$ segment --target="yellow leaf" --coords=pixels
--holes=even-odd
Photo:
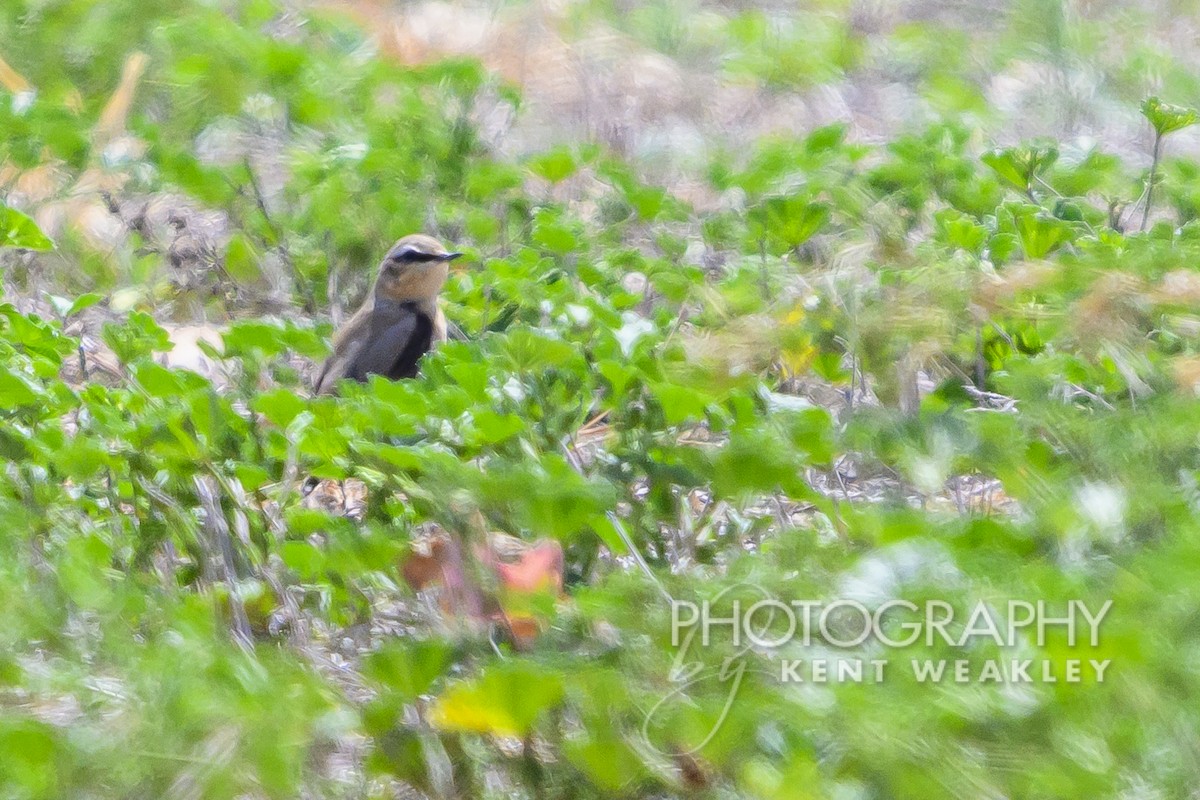
[[[518,736],[523,735],[516,723],[506,711],[496,705],[475,686],[461,685],[454,687],[438,698],[431,712],[431,721],[436,727],[446,730],[456,730],[507,736]]]
[[[435,702],[430,717],[432,724],[443,729],[523,737],[529,734],[541,713],[561,702],[563,690],[561,677],[555,673],[525,662],[514,661],[491,666],[478,680],[451,685]]]
[[[783,317],[781,321],[785,325],[796,325],[803,321],[806,315],[806,308],[801,304],[797,304],[792,307]]]
[[[780,355],[780,362],[789,375],[794,376],[805,372],[811,364],[816,353],[816,348],[810,345],[806,345],[795,349],[782,349]]]

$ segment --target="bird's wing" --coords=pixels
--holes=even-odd
[[[337,382],[348,375],[347,365],[352,362],[361,346],[362,340],[353,340],[340,347],[327,359],[314,383],[317,395],[333,393]]]
[[[345,376],[363,382],[371,374],[378,374],[393,379],[410,378],[416,376],[418,360],[430,349],[433,330],[431,319],[409,303],[397,304],[378,304],[372,315],[369,335],[355,354],[348,361]]]
[[[343,327],[338,330],[334,338],[333,353],[328,357],[314,383],[316,394],[330,394],[335,391],[337,382],[346,377],[348,364],[353,361],[370,331],[370,320],[372,304],[368,303],[351,317]]]
[[[335,357],[331,355],[324,363],[313,383],[315,394],[319,395],[324,394],[329,392],[332,381],[327,382],[329,378],[331,367]]]

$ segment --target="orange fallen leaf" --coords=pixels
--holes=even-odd
[[[543,628],[542,614],[537,613],[531,599],[549,594],[556,598],[562,594],[564,559],[561,545],[557,541],[543,540],[531,545],[513,537],[492,533],[487,547],[480,545],[475,551],[482,573],[467,570],[462,549],[455,538],[442,532],[432,537],[424,546],[409,553],[400,567],[406,583],[416,592],[435,585],[442,586],[441,605],[445,612],[500,623],[508,630],[515,646],[523,650],[534,641]],[[482,575],[485,584],[489,575],[495,579],[488,587],[482,587],[472,575]]]
[[[552,589],[557,593],[561,593],[564,563],[562,547],[558,542],[546,540],[536,543],[514,563],[505,563],[497,561],[494,566],[503,587],[508,590],[522,592],[542,592]]]

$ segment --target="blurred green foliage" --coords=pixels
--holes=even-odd
[[[10,3],[0,15],[0,54],[37,89],[33,98],[0,94],[0,165],[127,175],[127,194],[177,193],[231,221],[203,289],[172,284],[170,261],[136,230],[107,252],[69,231],[52,244],[25,213],[0,205],[7,290],[53,287],[48,316],[0,307],[0,797],[394,797],[392,778],[431,797],[1106,798],[1189,796],[1197,781],[1196,559],[1200,558],[1200,279],[1195,162],[1169,157],[1145,171],[1105,150],[1040,140],[982,152],[972,122],[979,94],[962,77],[962,47],[941,49],[935,24],[896,32],[897,58],[927,72],[927,89],[951,115],[874,147],[854,142],[844,124],[763,140],[710,158],[706,187],[736,201],[699,210],[600,145],[567,143],[516,161],[489,151],[475,120],[484,101],[519,106],[519,95],[471,60],[402,67],[376,54],[360,28],[336,12],[287,10],[273,3]],[[745,653],[750,667],[733,696],[720,668],[740,649],[725,639],[686,654],[705,671],[682,680],[666,596],[696,602],[750,586],[783,599],[941,599],[958,608],[1016,600],[1114,602],[1098,648],[1021,640],[1016,650],[1060,670],[1071,657],[1113,660],[1104,683],[924,685],[899,671],[881,684],[785,684],[772,677],[777,659],[827,656],[830,643]],[[352,289],[391,238],[420,228],[465,245],[480,264],[451,278],[445,305],[466,336],[433,353],[416,381],[347,386],[341,397],[308,397],[298,365],[327,353],[328,325],[247,314],[282,263],[289,301],[321,318],[339,274]],[[399,573],[419,524],[435,520],[464,537],[463,504],[480,510],[490,528],[564,544],[567,599],[536,608],[545,629],[524,648],[424,618],[344,652],[396,597],[417,608]],[[636,11],[656,47],[728,50],[727,74],[785,92],[831,81],[868,57],[852,24],[824,11],[811,26],[778,24],[756,10],[731,15],[719,36],[679,27],[665,4]],[[205,313],[238,315],[211,356],[229,371],[228,385],[159,362],[172,340],[158,309],[192,293]],[[1007,48],[1040,47],[1061,60],[1084,45],[1063,8],[1018,2]],[[114,149],[94,132],[129,53],[149,56],[127,125],[145,151]],[[361,523],[305,506],[298,489],[304,475],[364,481],[369,499]],[[90,366],[73,323],[100,308],[110,313],[97,333],[118,363],[110,376]],[[1148,100],[1143,109],[1157,143],[1195,121],[1195,111]],[[817,490],[841,482],[845,465],[886,478],[868,503]],[[915,645],[897,657],[986,659],[1012,654]],[[607,428],[597,454],[581,459],[580,431],[600,418]],[[797,395],[813,383],[846,401],[818,406]],[[232,158],[202,158],[199,142],[223,135]],[[969,491],[995,478],[997,509]],[[597,187],[589,202],[568,199],[573,180]],[[154,284],[122,308],[117,297],[141,280]],[[850,654],[878,658],[873,642]]]

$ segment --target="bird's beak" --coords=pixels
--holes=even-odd
[[[461,257],[464,254],[461,252],[450,252],[444,254],[440,256],[440,260],[445,261],[452,261]]]

